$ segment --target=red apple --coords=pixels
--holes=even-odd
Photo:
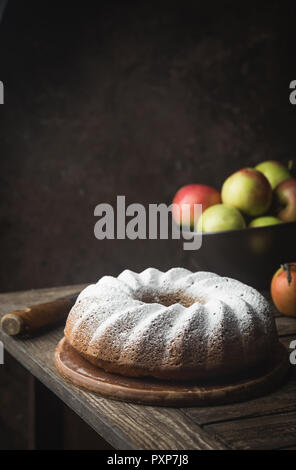
[[[221,194],[223,203],[234,207],[245,214],[254,217],[262,215],[269,209],[272,199],[272,190],[269,182],[263,174],[251,168],[245,168],[236,172],[227,178],[223,185]]]
[[[296,263],[287,263],[277,270],[273,277],[271,284],[271,293],[274,304],[281,313],[292,316],[296,316]]]
[[[278,216],[281,220],[285,222],[289,222],[296,221],[296,179],[290,179],[281,183],[276,187],[274,192],[275,206],[275,210]]]
[[[184,226],[193,227],[195,221],[194,220],[194,204],[202,204],[202,211],[213,205],[221,203],[221,197],[219,192],[214,188],[206,185],[196,184],[191,184],[183,187],[179,189],[175,196],[173,200],[174,205],[178,206],[177,210],[173,205],[173,212],[172,210],[173,217],[176,223],[181,224],[182,221]],[[185,217],[187,216],[185,210],[183,215],[184,219],[183,221],[182,216],[182,206],[186,204],[190,206],[189,217]]]

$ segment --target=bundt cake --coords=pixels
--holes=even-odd
[[[258,291],[238,281],[209,272],[194,272],[181,268],[174,268],[165,273],[153,268],[149,268],[139,274],[126,270],[117,277],[105,276],[95,284],[89,286],[81,292],[67,319],[65,330],[65,337],[72,347],[92,363],[110,372],[130,376],[148,376],[171,380],[195,380],[201,383],[226,381],[232,377],[236,379],[261,373],[271,366],[278,343],[274,320],[268,303]]]

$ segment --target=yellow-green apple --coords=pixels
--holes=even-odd
[[[296,263],[287,263],[277,270],[272,279],[271,286],[271,295],[274,303],[278,310],[282,313],[287,315],[296,316]]]
[[[272,216],[264,216],[252,220],[249,225],[249,227],[257,227],[268,226],[272,225],[281,224],[282,222],[279,218]]]
[[[278,185],[275,189],[274,194],[275,210],[276,214],[281,220],[285,222],[289,222],[296,221],[296,179],[291,179],[283,182]]]
[[[182,224],[189,227],[193,227],[194,223],[194,204],[202,204],[202,211],[213,205],[221,202],[221,197],[219,192],[214,188],[206,185],[196,184],[191,184],[183,187],[179,189],[175,196],[173,200],[173,207],[172,212],[175,222],[181,225]],[[184,210],[182,214],[182,206]],[[189,208],[189,211],[184,208]]]
[[[223,203],[234,207],[246,214],[254,217],[262,215],[269,209],[272,199],[272,190],[268,181],[264,175],[258,171],[250,168],[246,168],[236,172],[227,178],[223,185],[221,195]]]
[[[254,168],[259,171],[264,174],[264,175],[268,180],[273,190],[278,184],[288,179],[292,178],[291,174],[286,166],[277,161],[269,160],[271,161],[266,161],[259,164]]]
[[[197,226],[197,232],[213,232],[227,230],[242,229],[246,227],[245,221],[242,215],[238,210],[233,207],[222,204],[218,204],[210,207],[204,211],[198,221]]]

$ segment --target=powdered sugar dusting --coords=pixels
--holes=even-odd
[[[97,282],[82,291],[68,317],[65,334],[69,342],[79,350],[99,359],[126,364],[149,365],[150,369],[167,364],[183,365],[184,361],[193,364],[205,362],[208,369],[223,358],[223,352],[230,340],[239,348],[243,348],[242,354],[246,357],[251,354],[255,339],[259,337],[264,344],[274,339],[275,327],[268,303],[262,295],[254,289],[238,281],[209,272],[193,272],[182,268],[173,268],[165,273],[153,268],[149,268],[139,274],[128,270],[123,271],[118,277],[105,276]],[[161,300],[164,296],[181,299],[177,302],[166,305],[161,304]],[[192,300],[188,305],[182,298]]]

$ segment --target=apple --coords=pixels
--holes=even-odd
[[[221,195],[223,203],[227,205],[232,206],[246,214],[254,217],[262,215],[269,209],[272,199],[272,190],[268,181],[264,175],[258,171],[250,168],[246,168],[236,172],[226,179],[223,185]]]
[[[213,205],[221,202],[221,197],[219,192],[214,188],[206,185],[196,184],[191,184],[183,187],[179,189],[175,196],[172,203],[178,207],[173,206],[172,213],[174,219],[176,223],[181,225],[182,221],[184,226],[193,227],[194,223],[194,204],[202,204],[202,211]],[[187,216],[185,210],[183,214],[184,220],[182,218],[182,205],[190,205],[189,217],[185,217]]]
[[[296,221],[296,179],[291,179],[283,182],[278,185],[275,189],[274,193],[275,211],[277,216],[284,222],[289,222]]]
[[[273,189],[279,184],[284,181],[288,179],[293,178],[292,177],[288,169],[284,165],[277,161],[269,160],[271,161],[266,161],[259,164],[254,168],[264,174]]]
[[[272,225],[281,224],[282,222],[281,220],[275,217],[271,216],[264,216],[252,220],[249,225],[249,227],[257,227],[268,226]]]
[[[296,263],[287,263],[277,270],[272,279],[271,286],[271,295],[274,303],[278,310],[282,313],[287,315],[296,316]]]
[[[246,227],[245,221],[242,215],[238,210],[233,207],[222,204],[216,204],[206,209],[202,214],[198,221],[197,226],[197,232],[213,232],[227,230],[242,229]]]

